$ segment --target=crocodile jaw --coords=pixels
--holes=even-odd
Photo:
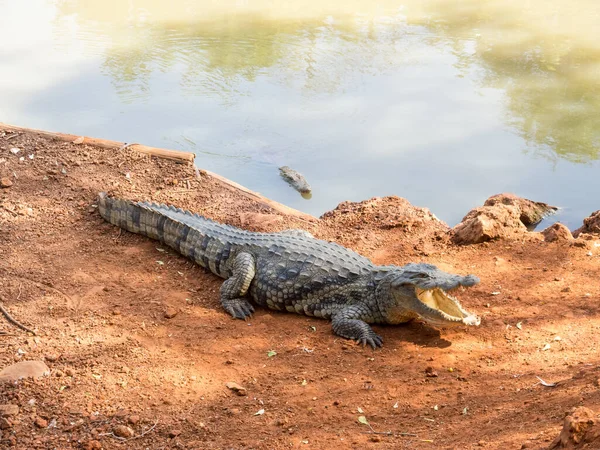
[[[439,288],[427,289],[422,289],[415,286],[415,295],[420,303],[417,313],[424,320],[435,325],[443,325],[462,324],[472,326],[479,326],[481,321],[479,317],[467,311],[463,308],[458,300],[447,292]]]

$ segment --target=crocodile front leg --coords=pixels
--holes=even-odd
[[[368,344],[374,349],[382,346],[383,338],[375,333],[369,325],[363,320],[368,314],[363,305],[356,304],[347,307],[335,313],[332,317],[332,324],[334,333],[345,338],[354,340],[360,343],[364,346]]]
[[[224,309],[235,318],[244,319],[251,316],[254,311],[253,307],[248,300],[242,297],[246,294],[251,283],[255,275],[255,259],[250,253],[242,252],[235,256],[233,264],[233,274],[222,285],[220,289],[221,303]]]

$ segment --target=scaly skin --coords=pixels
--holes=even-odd
[[[304,176],[295,170],[287,166],[283,166],[279,168],[281,177],[289,184],[295,189],[299,192],[303,194],[307,194],[311,193],[311,187],[307,181]]]
[[[300,230],[288,230],[277,233],[255,233],[222,224],[174,207],[146,202],[134,203],[126,200],[110,198],[102,192],[99,196],[99,212],[105,220],[126,230],[159,240],[213,273],[225,279],[220,291],[222,307],[235,318],[245,319],[253,313],[254,309],[248,298],[257,304],[272,309],[331,319],[334,333],[345,338],[352,339],[375,348],[382,345],[382,338],[375,333],[368,324],[399,324],[419,317],[435,325],[456,324],[479,325],[479,319],[462,308],[456,299],[446,296],[445,292],[461,286],[472,286],[480,280],[471,275],[464,277],[444,272],[429,264],[409,264],[403,267],[374,265],[370,260],[338,244],[316,239],[307,232]],[[417,289],[425,291],[422,302],[417,295]]]

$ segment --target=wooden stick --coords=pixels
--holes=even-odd
[[[171,150],[146,146],[141,144],[128,144],[121,142],[96,138],[87,137],[55,132],[46,131],[10,125],[4,123],[0,123],[0,128],[7,131],[32,133],[43,137],[56,139],[68,142],[74,142],[78,144],[86,144],[109,149],[117,149],[130,147],[136,151],[158,157],[185,163],[194,163],[195,153],[173,150]]]
[[[158,157],[185,163],[193,163],[195,158],[195,153],[151,147],[135,143],[129,144],[116,141],[46,131],[11,125],[0,122],[0,130],[8,131],[17,133],[21,132],[35,134],[42,137],[56,139],[67,142],[74,142],[78,144],[87,144],[99,147],[113,150],[117,150],[129,147],[136,151]],[[245,197],[269,207],[278,212],[308,222],[316,222],[319,220],[311,215],[297,210],[265,197],[242,186],[237,183],[215,173],[204,170],[201,171],[204,175],[236,191],[241,195]]]

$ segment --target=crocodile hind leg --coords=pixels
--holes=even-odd
[[[363,320],[368,318],[369,310],[364,305],[356,304],[345,307],[332,316],[332,324],[334,333],[345,338],[354,340],[363,345],[369,345],[374,349],[382,346],[383,338],[375,333],[369,325]]]
[[[221,303],[224,309],[235,318],[244,319],[251,316],[254,311],[253,307],[247,299],[243,297],[247,292],[250,285],[255,275],[255,262],[254,258],[250,253],[242,252],[235,256],[233,263],[233,273],[222,285],[220,289]]]

